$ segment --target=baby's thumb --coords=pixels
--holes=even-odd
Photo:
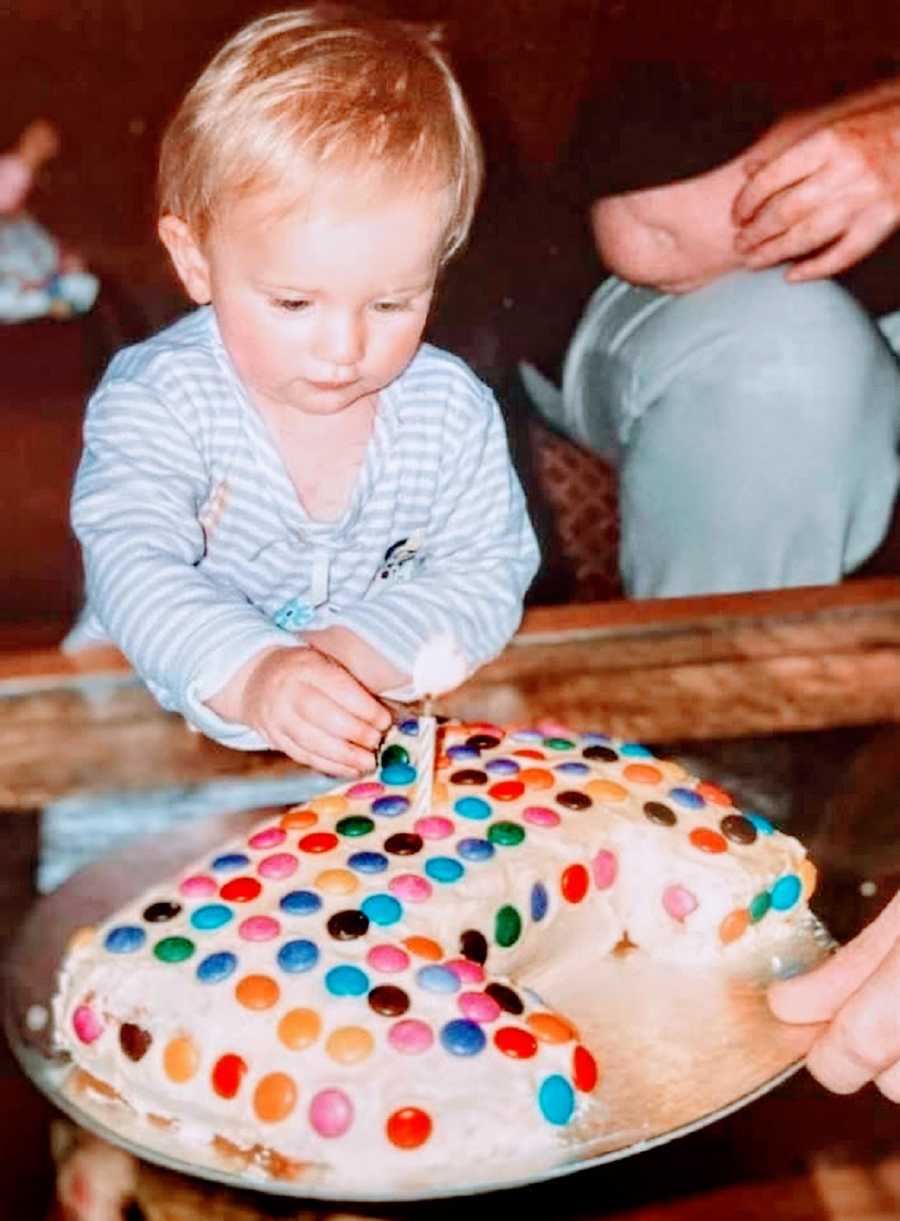
[[[900,894],[898,894],[875,921],[853,940],[842,947],[828,960],[807,974],[773,984],[768,991],[769,1005],[776,1017],[785,1022],[802,1024],[828,1022],[850,997],[877,968],[900,938]]]

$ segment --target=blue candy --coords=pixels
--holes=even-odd
[[[323,904],[320,896],[311,891],[305,890],[297,890],[286,893],[280,901],[280,908],[285,912],[292,915],[309,915],[319,910]]]
[[[491,807],[483,798],[472,796],[468,796],[455,800],[454,811],[462,817],[474,820],[482,820],[488,818],[491,814]]]
[[[440,856],[427,859],[425,866],[425,872],[430,879],[441,883],[453,883],[464,875],[464,866],[452,858]]]
[[[760,834],[765,835],[770,835],[774,834],[774,827],[765,817],[753,812],[745,812],[744,816],[751,822]]]
[[[109,952],[118,954],[134,952],[142,947],[146,939],[146,932],[140,927],[127,925],[114,927],[107,934],[104,941],[104,946]]]
[[[201,961],[196,968],[197,978],[204,983],[218,983],[228,978],[236,969],[238,961],[236,955],[228,951],[222,951],[210,955]]]
[[[419,969],[416,973],[416,981],[424,990],[432,993],[451,994],[459,990],[460,980],[454,972],[445,966],[434,964],[429,964]]]
[[[452,1054],[459,1056],[471,1056],[476,1055],[482,1051],[486,1044],[486,1035],[478,1024],[466,1019],[456,1019],[447,1023],[442,1029],[440,1035],[441,1042],[445,1049]]]
[[[539,922],[543,919],[547,912],[549,904],[549,897],[545,886],[540,882],[536,882],[532,889],[530,903],[531,915],[534,922]]]
[[[375,874],[385,871],[388,866],[388,860],[386,856],[380,853],[367,851],[360,851],[350,855],[347,860],[348,866],[355,871],[366,874]]]
[[[212,903],[198,908],[191,914],[190,923],[195,929],[205,931],[218,929],[228,923],[232,918],[233,914],[231,909],[223,904]]]
[[[567,1080],[560,1075],[554,1075],[545,1079],[541,1085],[539,1092],[538,1099],[540,1110],[546,1120],[555,1125],[564,1125],[570,1120],[575,1108],[575,1098],[573,1089]]]
[[[375,894],[367,897],[360,906],[366,917],[373,923],[382,927],[394,924],[401,918],[403,910],[400,902],[390,894]]]
[[[280,948],[277,955],[278,966],[287,973],[297,974],[310,970],[317,962],[319,958],[319,950],[313,942],[303,939],[287,941]]]
[[[369,990],[369,979],[365,972],[355,966],[345,965],[340,965],[329,970],[325,977],[325,986],[333,996],[362,996]]]
[[[699,809],[704,807],[706,803],[702,795],[693,790],[681,787],[677,787],[670,790],[669,797],[676,803],[684,808],[693,809]]]
[[[457,845],[457,852],[463,859],[476,862],[490,859],[494,854],[495,848],[488,840],[474,837],[467,837],[459,841]]]
[[[400,763],[392,763],[381,769],[379,778],[385,785],[400,786],[412,783],[416,777],[416,769],[408,764]]]
[[[776,910],[787,910],[796,904],[802,892],[802,884],[800,878],[795,875],[791,874],[781,877],[771,889],[771,907]]]
[[[405,812],[409,807],[409,800],[405,797],[397,795],[380,797],[371,802],[371,813],[378,816],[395,817]]]
[[[226,853],[215,858],[211,863],[211,867],[214,871],[221,872],[228,872],[237,870],[242,868],[249,864],[249,857],[244,854],[238,853]]]

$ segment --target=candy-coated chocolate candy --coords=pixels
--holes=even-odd
[[[416,769],[408,764],[394,763],[381,769],[380,778],[385,785],[392,786],[405,786],[411,784],[416,778]]]
[[[460,744],[450,746],[446,752],[447,758],[455,762],[468,762],[478,760],[480,756],[480,751],[469,746]]]
[[[589,745],[582,752],[583,757],[592,761],[609,763],[616,762],[619,757],[617,752],[613,749],[604,745]]]
[[[454,832],[454,823],[449,819],[439,816],[428,816],[417,820],[414,829],[424,840],[438,840],[446,838]]]
[[[289,892],[282,897],[279,904],[281,910],[291,915],[304,916],[312,914],[320,909],[322,905],[322,901],[319,895],[309,890],[298,890]]]
[[[274,918],[263,915],[255,915],[244,920],[238,927],[238,934],[244,941],[261,942],[270,940],[278,936],[281,931],[280,923]]]
[[[195,1044],[188,1036],[178,1036],[168,1041],[163,1054],[163,1066],[165,1074],[173,1083],[182,1084],[192,1079],[197,1073],[200,1063],[200,1056]]]
[[[417,719],[411,718],[401,722],[398,727],[400,732],[408,736],[417,736],[419,727]]]
[[[512,731],[510,735],[514,741],[537,742],[542,741],[544,735],[540,731],[530,728],[523,728]]]
[[[217,883],[210,877],[206,875],[192,875],[182,880],[179,886],[179,893],[185,897],[194,898],[202,898],[209,897],[217,892],[218,888]]]
[[[520,765],[514,759],[505,757],[499,757],[490,760],[485,764],[485,769],[489,774],[494,775],[510,776],[517,775],[521,769]]]
[[[103,1032],[104,1026],[101,1020],[92,1008],[88,1005],[82,1004],[75,1009],[72,1018],[72,1025],[78,1039],[85,1044],[89,1044],[97,1040]]]
[[[663,774],[657,767],[647,764],[633,763],[625,766],[623,770],[623,775],[625,779],[634,784],[653,785],[660,783],[663,778]]]
[[[287,940],[279,949],[276,958],[278,966],[288,974],[301,974],[313,968],[319,960],[319,951],[315,943],[306,939]]]
[[[729,944],[739,939],[746,931],[750,923],[750,915],[747,909],[742,908],[733,910],[721,922],[719,928],[719,937],[723,944]]]
[[[525,786],[519,779],[513,780],[503,780],[491,785],[488,791],[489,796],[498,801],[505,802],[517,800],[525,791]]]
[[[583,742],[588,743],[593,745],[598,744],[610,745],[614,740],[607,734],[593,731],[588,731],[581,735]]]
[[[662,904],[667,913],[675,920],[682,921],[698,908],[698,899],[690,890],[678,884],[674,884],[665,888],[662,895]]]
[[[494,938],[499,946],[506,948],[516,943],[522,933],[522,923],[520,914],[514,906],[508,904],[502,906],[496,914],[494,925]]]
[[[384,973],[399,973],[406,969],[410,962],[409,955],[403,950],[398,947],[388,944],[373,946],[369,951],[366,958],[367,963],[375,969]]]
[[[442,947],[432,939],[420,936],[410,936],[405,939],[403,943],[410,953],[427,961],[438,962],[444,957]]]
[[[223,904],[207,904],[195,909],[191,916],[190,923],[196,929],[202,931],[214,930],[224,926],[234,917],[231,909]]]
[[[371,818],[360,815],[352,815],[342,819],[336,824],[335,829],[339,834],[346,837],[357,838],[368,834],[374,830],[375,824]]]
[[[326,1138],[338,1138],[347,1132],[352,1125],[354,1117],[354,1110],[351,1100],[344,1091],[335,1088],[331,1088],[318,1092],[311,1101],[309,1111],[309,1120],[311,1125],[318,1134]]]
[[[442,964],[454,973],[462,984],[480,983],[484,977],[484,970],[481,965],[466,958],[457,958]]]
[[[617,782],[606,778],[597,778],[586,782],[585,791],[592,799],[601,802],[618,802],[626,800],[629,794],[627,789]]]
[[[560,1075],[556,1074],[546,1078],[542,1083],[538,1095],[538,1102],[541,1113],[549,1123],[559,1126],[569,1123],[575,1108],[575,1098],[573,1089],[567,1080]]]
[[[541,751],[529,748],[519,749],[512,752],[516,757],[537,761],[546,759],[545,753]]]
[[[476,837],[466,837],[458,841],[456,848],[458,854],[465,860],[473,862],[482,862],[491,858],[495,852],[495,848],[488,840]]]
[[[463,1016],[469,1020],[483,1024],[488,1024],[496,1020],[502,1012],[496,1001],[485,992],[464,992],[458,998],[458,1005]]]
[[[360,883],[351,871],[339,868],[323,870],[316,876],[314,884],[320,892],[332,895],[350,895],[359,889]]]
[[[212,954],[203,959],[196,968],[196,974],[199,982],[212,984],[221,982],[228,978],[236,969],[238,961],[237,956],[228,951],[221,951]]]
[[[539,881],[533,884],[530,897],[530,908],[532,920],[537,923],[544,919],[547,913],[549,902],[549,897],[545,885]]]
[[[367,897],[361,904],[361,909],[370,922],[382,927],[388,927],[401,919],[403,912],[402,904],[393,895],[383,894],[375,894]]]
[[[700,809],[705,807],[706,803],[704,797],[695,790],[684,787],[674,787],[669,792],[669,796],[672,801],[683,808],[690,809]]]
[[[439,856],[430,858],[425,862],[425,872],[430,879],[443,884],[450,884],[459,880],[465,872],[464,867],[460,862],[450,857]]]
[[[257,1084],[253,1096],[253,1105],[256,1116],[262,1123],[277,1123],[287,1118],[295,1108],[297,1099],[297,1086],[291,1077],[284,1073],[274,1072],[262,1077]]]
[[[655,801],[647,801],[643,807],[643,812],[649,821],[657,825],[668,827],[674,826],[677,822],[677,817],[670,807],[663,803]]]
[[[343,964],[330,969],[325,976],[325,984],[328,991],[334,996],[361,996],[367,993],[369,989],[369,982],[367,974],[359,968],[348,964]]]
[[[506,1056],[517,1059],[528,1059],[536,1055],[538,1046],[536,1037],[531,1032],[518,1027],[505,1026],[498,1029],[494,1034],[494,1044]]]
[[[488,780],[488,776],[486,772],[481,770],[469,768],[470,769],[460,769],[453,772],[449,778],[450,783],[462,786],[476,786],[486,784]]]
[[[586,792],[582,792],[578,790],[565,790],[556,794],[555,800],[562,806],[567,809],[579,811],[590,808],[593,803],[590,795]],[[595,781],[590,783],[597,784],[602,782]]]
[[[211,1074],[211,1081],[214,1092],[224,1099],[231,1099],[235,1097],[240,1088],[243,1077],[247,1070],[247,1064],[238,1054],[228,1053],[220,1057],[214,1065]]]
[[[486,1044],[486,1036],[480,1026],[475,1022],[465,1019],[452,1019],[441,1028],[440,1037],[441,1045],[451,1054],[463,1057],[478,1055],[484,1048]]]
[[[261,883],[257,879],[247,876],[242,876],[230,880],[221,887],[220,894],[221,898],[228,902],[243,903],[252,901],[258,897],[262,889]]]
[[[186,960],[194,953],[195,947],[193,942],[187,938],[178,936],[173,936],[160,940],[154,947],[154,954],[162,963],[175,964]]]
[[[589,1093],[596,1087],[599,1075],[595,1059],[583,1046],[579,1045],[574,1048],[572,1070],[573,1082],[577,1090]]]
[[[430,964],[418,969],[416,973],[416,983],[424,990],[432,993],[449,994],[457,992],[460,987],[460,981],[456,974],[443,965],[435,964]]]
[[[554,771],[564,775],[581,775],[590,774],[591,769],[588,765],[579,761],[573,761],[569,760],[554,766]]]
[[[746,845],[754,843],[758,836],[757,829],[751,821],[739,814],[724,816],[720,822],[720,829],[725,837],[735,843]]]
[[[379,852],[362,851],[354,853],[346,859],[349,867],[357,872],[365,874],[375,874],[385,871],[388,866],[388,858]]]
[[[430,1027],[423,1021],[416,1019],[403,1019],[392,1026],[388,1035],[388,1040],[395,1049],[403,1054],[413,1055],[420,1054],[428,1049],[434,1041],[434,1034]]]
[[[615,854],[602,848],[595,855],[591,862],[591,871],[595,887],[600,890],[608,889],[615,883],[618,873],[618,863]]]
[[[517,1016],[524,1012],[524,1005],[521,999],[515,991],[506,985],[498,983],[491,983],[485,988],[485,992],[493,998],[504,1011]]]
[[[122,954],[135,952],[142,947],[146,940],[146,934],[145,930],[137,926],[121,925],[109,930],[104,940],[104,948],[111,953]]]
[[[380,796],[384,793],[384,787],[381,783],[368,781],[356,784],[347,790],[346,796],[351,800],[366,800],[370,801]]]
[[[500,745],[500,738],[490,734],[479,733],[471,735],[466,741],[466,745],[475,750],[480,751],[493,749]]]
[[[530,806],[525,808],[522,815],[524,821],[532,825],[548,828],[558,826],[561,820],[560,815],[554,811],[544,806]]]
[[[286,831],[280,827],[270,826],[252,835],[248,840],[248,846],[255,850],[266,850],[282,844],[286,838]]]
[[[719,854],[727,851],[727,843],[723,836],[710,828],[704,827],[697,827],[690,832],[689,839],[693,846],[704,852],[712,854]]]
[[[525,839],[525,829],[518,824],[510,821],[498,821],[491,824],[488,829],[488,838],[491,843],[500,846],[517,846]]]
[[[555,1014],[543,1012],[534,1012],[527,1017],[526,1022],[529,1028],[539,1041],[554,1044],[569,1042],[577,1036],[574,1029],[567,1021]]]
[[[482,965],[486,962],[488,954],[488,943],[483,933],[478,930],[470,929],[462,933],[460,939],[460,952],[463,957],[476,963]]]
[[[211,863],[212,870],[216,872],[232,872],[244,867],[250,863],[250,858],[242,853],[226,853],[215,857]]]
[[[542,768],[527,768],[519,773],[519,780],[526,788],[538,791],[550,789],[555,785],[555,779],[551,772]]]
[[[816,889],[818,878],[818,874],[815,866],[807,857],[801,861],[798,871],[803,885],[803,898],[808,901],[812,896]]]
[[[280,998],[280,990],[278,984],[271,977],[260,974],[252,974],[243,977],[237,984],[235,988],[235,994],[237,1001],[247,1009],[259,1011],[266,1010],[274,1006]]]
[[[355,940],[365,935],[368,931],[370,922],[368,916],[360,909],[346,909],[334,913],[327,921],[327,930],[330,936],[336,940],[343,941]]]
[[[257,867],[259,875],[269,880],[284,880],[295,872],[298,866],[298,858],[292,853],[283,852],[273,854],[261,860]]]
[[[336,1028],[326,1040],[325,1049],[330,1058],[337,1063],[350,1064],[363,1062],[372,1054],[375,1044],[374,1036],[364,1027],[354,1025]]]
[[[744,815],[754,826],[760,835],[769,836],[774,834],[775,829],[771,822],[762,816],[756,813],[746,811]]]
[[[173,901],[158,901],[147,906],[143,912],[143,920],[152,923],[159,923],[166,922],[176,917],[182,910],[181,904]]]
[[[432,888],[427,879],[415,874],[401,874],[393,878],[387,887],[393,895],[406,902],[417,903],[425,902],[432,895]]]
[[[398,795],[387,795],[379,798],[372,802],[371,812],[377,816],[384,817],[396,817],[406,812],[409,807],[409,800],[405,797]]]
[[[152,1044],[152,1037],[150,1033],[137,1025],[132,1023],[122,1023],[119,1032],[119,1041],[121,1049],[128,1059],[137,1062],[141,1060]]]
[[[652,752],[646,747],[641,744],[633,742],[625,742],[620,745],[620,751],[623,756],[642,758],[652,758]]]
[[[281,1043],[290,1050],[301,1050],[316,1042],[321,1032],[321,1019],[315,1011],[307,1008],[297,1008],[288,1011],[280,1020],[277,1032]]]
[[[543,745],[551,750],[560,751],[565,751],[574,749],[576,744],[567,738],[557,737],[548,737],[543,740]]]
[[[335,819],[347,812],[350,804],[342,794],[326,794],[314,798],[308,802],[308,807],[321,816]]]
[[[387,746],[381,753],[380,762],[382,767],[386,767],[392,764],[409,764],[410,760],[410,756],[407,750],[401,745],[395,743]]]
[[[726,792],[716,785],[707,781],[701,781],[697,786],[696,791],[710,804],[726,807],[731,807],[733,803],[731,796]]]
[[[387,1120],[386,1133],[389,1141],[396,1147],[402,1149],[415,1149],[426,1143],[432,1133],[432,1120],[426,1112],[414,1107],[404,1107],[392,1113]]]
[[[367,998],[371,1009],[380,1015],[392,1017],[399,1017],[408,1010],[410,1003],[409,997],[403,989],[393,985],[378,985],[370,991]]]
[[[280,826],[287,831],[292,830],[307,829],[318,822],[318,816],[316,812],[310,809],[298,807],[287,812],[281,819]]]
[[[569,866],[564,870],[561,878],[560,887],[563,898],[568,902],[574,904],[581,902],[589,892],[590,878],[587,868],[581,864],[574,864]]]
[[[797,875],[792,874],[781,877],[771,889],[771,904],[773,909],[782,911],[787,910],[796,904],[802,894],[802,884],[800,879]]]
[[[490,804],[480,797],[468,796],[455,800],[453,810],[461,817],[473,820],[482,820],[490,817],[492,810]]]
[[[423,839],[417,834],[406,832],[401,832],[389,836],[384,842],[384,848],[389,854],[405,856],[417,854],[423,847]]]
[[[333,850],[339,842],[337,836],[330,832],[312,832],[300,838],[298,845],[301,851],[311,854],[321,854]]]
[[[751,922],[757,923],[766,915],[770,908],[771,904],[771,897],[767,891],[762,891],[754,897],[749,906],[749,914]]]

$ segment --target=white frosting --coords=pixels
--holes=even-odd
[[[247,841],[263,830],[278,839],[280,819],[272,818],[141,897],[75,944],[64,962],[54,1009],[56,1038],[78,1065],[107,1084],[135,1111],[176,1120],[185,1135],[204,1143],[219,1135],[241,1148],[264,1147],[299,1162],[314,1162],[349,1189],[387,1190],[413,1169],[425,1176],[457,1165],[527,1159],[534,1165],[557,1158],[592,1096],[576,1090],[572,1124],[547,1122],[537,1099],[549,1077],[572,1083],[576,1039],[539,1040],[523,1060],[504,1052],[495,1040],[502,1029],[523,1040],[553,1012],[527,994],[529,975],[552,956],[577,955],[585,940],[608,952],[626,934],[649,955],[679,962],[730,961],[761,945],[775,944],[806,911],[805,898],[748,925],[734,944],[722,945],[720,928],[785,877],[805,878],[804,851],[796,840],[764,827],[750,844],[721,835],[722,820],[737,815],[724,794],[708,788],[706,802],[676,765],[635,755],[612,741],[599,758],[583,751],[594,740],[569,733],[570,747],[510,735],[471,759],[446,759],[447,747],[464,744],[473,732],[502,738],[502,731],[445,725],[429,823],[413,808],[395,817],[371,810],[372,793],[351,784],[303,807],[318,819],[311,829],[288,829],[284,843],[255,848]],[[481,931],[489,948],[485,978],[444,994],[423,988],[419,971],[430,964],[404,945],[416,934],[438,943],[447,962],[460,958],[461,933]],[[242,903],[220,895],[189,899],[178,892],[181,879],[200,874],[226,885],[234,873],[217,874],[210,862],[228,851],[249,858],[238,874],[260,880],[259,865],[275,853],[291,853],[296,872],[281,881],[263,881],[261,894]],[[441,1042],[448,1023],[462,1019],[461,995],[484,990],[491,981],[513,988],[524,1009],[483,1022],[484,1049],[471,1056],[449,1054]],[[388,895],[410,875],[431,890],[426,902],[403,897],[401,918],[346,941],[335,938],[328,921],[339,912],[361,911],[366,899]],[[328,970],[339,965],[360,967],[370,988],[391,986],[404,991],[410,1008],[393,1016],[377,1011],[375,996],[334,996],[326,983]],[[264,1123],[253,1110],[256,1084],[270,1074],[288,1074],[298,1087],[298,1102],[289,1117]],[[311,1102],[323,1090],[343,1090],[355,1110],[352,1126],[338,1138],[319,1135],[308,1121]],[[406,1106],[422,1109],[433,1121],[431,1137],[417,1149],[399,1149],[385,1137],[386,1117]],[[287,1010],[314,1009],[322,1032],[309,1047],[289,1051],[277,1034]],[[198,1071],[189,1081],[173,1084],[164,1071],[164,1051],[170,1039],[190,1037],[198,1054]],[[240,1055],[248,1067],[236,1098],[222,1099],[209,1087],[213,1065],[225,1054]],[[319,948],[319,963],[302,975],[282,971],[275,956],[285,941],[307,938]],[[279,997],[269,1009],[247,1009],[236,1000],[236,984],[254,974],[276,983]],[[334,1031],[348,1027],[369,1033],[373,1053],[357,1063],[344,1063],[332,1053]],[[388,1037],[398,1021],[424,1022],[435,1039],[420,1055],[403,1054]],[[238,969],[224,982],[201,983],[195,969],[208,955],[226,950],[238,957]],[[146,942],[133,953],[110,953],[103,947],[109,930],[123,926],[144,930]],[[318,894],[322,908],[310,915],[288,915],[278,906],[284,894],[300,889]],[[271,941],[247,941],[237,930],[252,916],[275,916],[282,931]],[[182,964],[160,962],[152,947],[170,936],[188,938],[194,950]],[[122,1052],[121,1024],[132,1023],[152,1037],[147,1053],[135,1061]],[[210,903],[229,907],[230,921],[218,931],[197,931],[191,915]],[[373,947],[389,945],[409,955],[399,971],[387,973],[368,962]],[[694,910],[673,917],[662,900],[672,886],[696,901]],[[88,1044],[77,1037],[77,1015],[86,1006],[103,1031]],[[155,901],[182,905],[172,919],[152,924],[142,914]],[[521,933],[504,946],[498,929],[510,909],[521,919]],[[306,835],[335,832],[330,850],[310,853],[301,846]],[[677,821],[671,827],[653,822],[644,808],[648,801],[666,806]],[[435,858],[464,866],[459,879],[443,882],[433,871]],[[473,860],[460,845],[467,839],[494,846],[491,859]],[[362,872],[355,855],[374,852],[386,863],[382,872]],[[392,738],[415,760],[417,737],[396,732]],[[351,834],[342,818],[372,819],[374,829]],[[481,808],[456,804],[473,796],[488,804],[489,817],[473,817]],[[535,807],[559,818],[555,827],[535,823]],[[413,783],[387,787],[383,795],[414,795]],[[587,809],[572,809],[570,793],[590,796]],[[396,852],[398,834],[409,846],[425,840],[411,855]],[[607,1062],[615,1047],[591,1049]],[[537,749],[542,759],[515,753]]]

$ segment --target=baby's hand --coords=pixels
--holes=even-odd
[[[280,750],[293,759],[334,776],[351,777],[374,769],[375,751],[390,722],[390,714],[350,673],[337,663],[311,648],[276,648],[253,658],[208,705],[221,716],[242,722],[260,733],[274,749]]]

